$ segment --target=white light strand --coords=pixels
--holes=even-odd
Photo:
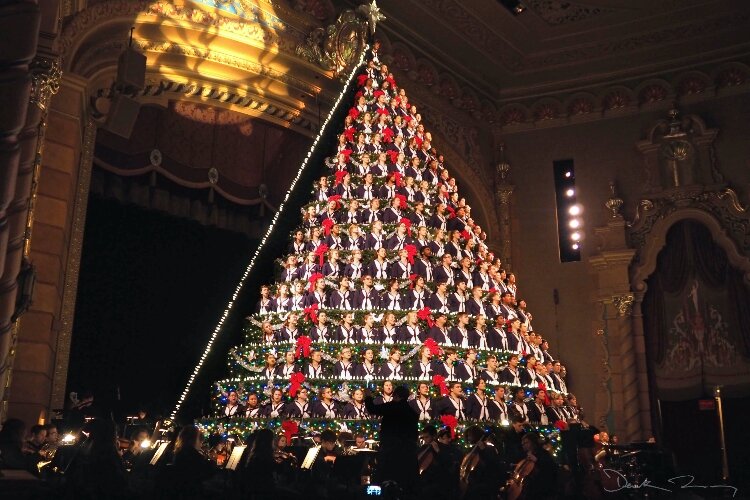
[[[366,45],[363,50],[357,63],[349,75],[347,83],[338,96],[317,135],[289,188],[282,202],[275,213],[269,226],[250,262],[246,268],[229,302],[213,332],[203,352],[173,410],[170,417],[171,421],[175,419],[207,357],[210,353],[213,345],[238,296],[255,264],[257,258],[274,228],[291,194],[306,168],[309,160],[321,137],[325,133],[328,124],[353,81],[356,73],[364,62],[369,45]]]

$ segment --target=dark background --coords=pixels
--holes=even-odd
[[[169,414],[186,383],[257,245],[244,235],[93,196],[89,201],[82,256],[68,379],[68,391],[91,391],[102,411],[131,412],[144,405],[152,412]],[[228,346],[241,340],[241,327],[232,326],[221,335],[203,371],[215,378],[223,376]],[[200,414],[208,410],[208,390],[205,378],[198,381],[192,390],[202,396],[194,401],[189,413]]]

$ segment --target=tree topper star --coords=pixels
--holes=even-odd
[[[376,3],[376,0],[372,0],[372,2],[368,5],[361,5],[358,9],[359,12],[363,14],[363,16],[367,18],[371,33],[375,33],[377,23],[386,19],[386,17],[381,13],[379,8]]]

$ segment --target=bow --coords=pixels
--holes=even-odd
[[[359,74],[357,78],[357,83],[359,87],[364,86],[368,78],[368,75],[366,74]]]
[[[449,392],[445,379],[442,375],[434,375],[432,379],[432,383],[439,388],[441,396],[447,396]]]
[[[298,423],[290,420],[286,420],[282,422],[281,426],[284,433],[285,439],[286,437],[287,444],[291,444],[291,439],[293,435],[297,435],[299,432],[299,428]]]
[[[356,107],[352,107],[349,111],[348,115],[352,117],[352,119],[356,120],[360,113],[359,110],[356,109]]]
[[[419,274],[410,274],[409,278],[410,282],[409,288],[413,290],[416,280],[419,276]]]
[[[351,126],[344,130],[344,134],[349,142],[353,142],[354,136],[355,131],[356,133],[356,129],[352,126]]]
[[[429,328],[433,328],[434,322],[431,315],[431,311],[429,307],[425,307],[420,310],[417,313],[418,318],[427,322]]]
[[[442,415],[440,419],[443,424],[450,429],[452,439],[455,439],[456,433],[456,428],[458,423],[457,418],[453,415]]]
[[[388,116],[390,114],[388,110],[386,109],[378,109],[377,108],[376,113],[380,115],[384,115]]]
[[[326,253],[329,249],[326,244],[320,244],[315,251],[315,255],[319,258],[319,265],[322,269],[324,257]],[[330,233],[330,228],[325,231],[328,236]],[[325,222],[332,219],[327,219],[323,221],[325,227]],[[331,225],[332,227],[333,223],[332,221]]]
[[[400,201],[400,209],[403,210],[407,208],[407,199],[405,195],[401,194],[395,194],[393,199],[398,198]]]
[[[402,176],[400,172],[393,172],[391,175],[392,178],[397,187],[402,187],[403,183]],[[404,201],[403,199],[402,202]]]
[[[388,128],[385,128],[383,132],[383,140],[388,143],[392,142],[394,133],[392,129]]]
[[[440,355],[442,350],[441,349],[437,343],[433,338],[429,338],[424,341],[424,346],[428,348],[433,356],[438,356]]]
[[[465,229],[461,231],[461,237],[465,240],[469,240],[471,236],[470,236],[469,232]]]
[[[291,375],[290,379],[291,385],[290,383],[289,393],[292,398],[296,397],[297,393],[300,389],[305,380],[305,375],[300,372],[296,372]]]
[[[315,273],[310,276],[309,281],[309,289],[310,293],[313,293],[315,288],[316,282],[320,279],[324,278],[324,276],[320,273]],[[318,321],[316,320],[313,322],[315,323]]]
[[[341,184],[344,178],[348,173],[346,170],[340,170],[335,172],[335,185]],[[330,197],[329,200],[330,202]]]
[[[396,162],[398,158],[399,152],[398,150],[390,150],[386,152],[388,153],[388,154],[392,163],[394,163]]]
[[[407,252],[407,258],[410,264],[414,266],[414,258],[417,254],[417,250],[415,245],[410,244],[404,246],[404,250]],[[411,237],[410,221],[407,219],[402,219],[402,222],[408,221],[407,228]]]
[[[336,203],[335,206],[335,210],[337,210],[342,207],[341,206],[341,195],[331,195],[333,196],[329,196],[327,201],[333,201]]]
[[[304,308],[304,314],[314,325],[317,324],[318,320],[317,314],[318,308],[318,304],[312,304],[311,306]]]

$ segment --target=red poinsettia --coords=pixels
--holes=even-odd
[[[425,340],[424,344],[430,351],[433,356],[438,356],[440,355],[442,351],[440,347],[437,343],[433,338],[429,338]]]
[[[404,246],[404,250],[406,250],[407,254],[407,258],[410,264],[414,266],[414,258],[417,254],[417,249],[415,245],[410,244]],[[406,224],[409,236],[411,236],[411,220],[403,218],[400,221]]]
[[[323,279],[325,277],[320,273],[313,273],[309,278],[309,285],[308,290],[312,293],[314,292],[316,283],[319,279]]]
[[[560,431],[564,431],[568,430],[569,426],[568,426],[567,422],[566,422],[562,420],[558,420],[554,423],[554,427],[558,429]]]

